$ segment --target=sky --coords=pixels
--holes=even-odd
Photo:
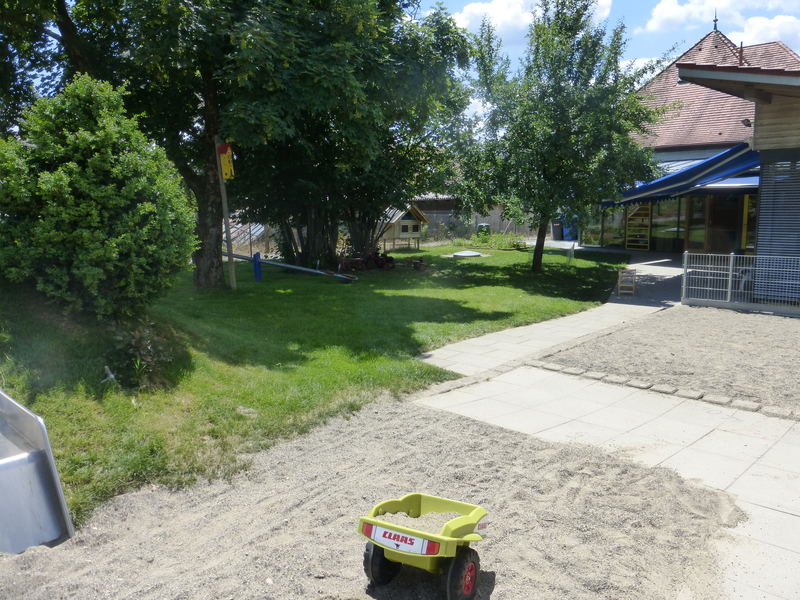
[[[714,28],[715,9],[718,17],[717,28],[738,46],[742,42],[746,45],[775,41],[781,41],[800,55],[800,0],[597,0],[596,16],[600,20],[607,19],[610,29],[620,22],[625,24],[628,43],[625,59],[641,61],[662,56],[677,44],[676,57],[687,50]],[[516,67],[516,60],[524,51],[532,0],[489,0],[482,2],[472,2],[461,0],[440,0],[459,25],[476,34],[484,15],[488,15],[496,27],[505,51],[512,59],[512,66]],[[422,0],[423,10],[431,8],[437,2]]]

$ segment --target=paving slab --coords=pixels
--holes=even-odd
[[[556,442],[589,444],[646,465],[672,468],[682,476],[731,494],[750,517],[716,542],[720,555],[727,598],[741,600],[800,600],[800,483],[800,424],[779,411],[768,413],[752,412],[754,407],[711,395],[708,403],[698,400],[705,392],[659,384],[647,391],[598,380],[609,375],[624,379],[624,374],[584,373],[580,376],[543,369],[547,349],[595,335],[679,303],[679,269],[653,265],[634,265],[637,269],[664,279],[664,286],[637,286],[637,296],[614,297],[603,306],[557,320],[511,329],[449,346],[421,355],[419,359],[477,379],[465,387],[417,400],[421,404]],[[679,594],[677,600],[692,600]]]
[[[635,394],[637,390],[619,386],[609,385],[599,382],[593,382],[589,385],[581,388],[573,389],[570,393],[571,397],[589,400],[607,405],[615,403],[624,398],[629,397]]]
[[[588,400],[579,399],[571,397],[560,397],[545,403],[538,405],[538,409],[542,411],[574,419],[578,419],[582,417],[606,409],[605,405]]]
[[[743,500],[800,517],[800,474],[769,466],[756,462],[726,490]]]
[[[800,554],[769,544],[741,536],[734,536],[716,542],[716,546],[721,555],[721,562],[728,565],[725,574],[725,588],[731,598],[778,598],[782,600],[797,599],[800,595],[800,570],[797,566],[800,559]]]
[[[535,434],[557,426],[570,421],[569,417],[560,416],[540,411],[535,408],[532,408],[487,419],[486,422],[495,425],[523,433],[530,434]]]
[[[638,462],[646,466],[652,467],[657,466],[681,450],[683,446],[658,441],[648,437],[626,432],[599,445],[599,447],[615,453],[630,460]]]
[[[725,490],[747,471],[753,463],[749,460],[734,458],[696,449],[692,446],[683,449],[661,463],[659,466],[673,469],[687,479],[698,479],[708,486],[720,490]]]
[[[667,396],[647,391],[639,391],[632,388],[621,388],[631,390],[633,393],[623,397],[614,405],[621,408],[627,408],[656,417],[664,414],[685,402],[682,398],[671,396]]]
[[[651,421],[654,417],[646,413],[613,405],[578,418],[581,422],[588,423],[616,430],[620,433],[629,431]]]
[[[533,367],[527,366],[523,366],[496,377],[493,379],[496,381],[528,386],[551,377],[555,374],[551,372],[546,371]]]
[[[461,362],[453,361],[447,363],[446,369],[460,374],[466,376],[471,376],[478,375],[487,371],[487,369],[480,365],[468,364]]]

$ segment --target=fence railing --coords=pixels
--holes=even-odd
[[[691,254],[687,252],[684,256],[683,267],[682,304],[744,310],[764,311],[792,315],[800,315],[800,257]]]

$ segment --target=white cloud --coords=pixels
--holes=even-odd
[[[800,19],[794,16],[778,15],[771,19],[764,17],[753,17],[746,20],[742,31],[733,31],[726,35],[736,43],[743,42],[746,46],[780,40],[796,52],[800,51]]]
[[[500,33],[514,31],[526,30],[532,20],[531,12],[534,7],[535,0],[493,0],[489,2],[476,2],[465,5],[462,11],[454,14],[457,25],[475,32],[486,15]],[[595,10],[595,20],[601,21],[609,17],[613,0],[598,0]],[[800,1],[800,0],[782,0],[786,1]]]
[[[598,21],[602,21],[608,18],[611,12],[612,0],[598,0],[596,7],[595,14],[595,19]]]
[[[678,0],[660,0],[652,10],[650,19],[645,26],[634,30],[634,34],[666,32],[675,30],[688,31],[699,28],[709,31],[713,23],[715,9],[720,19],[719,28],[730,39],[736,43],[742,42],[746,45],[776,41],[782,41],[795,51],[800,50],[800,19],[795,15],[800,13],[800,0],[688,0],[682,3]],[[775,15],[776,10],[785,13]]]
[[[635,29],[634,33],[668,31],[678,29],[684,29],[688,26],[695,26],[699,23],[706,23],[709,29],[712,25],[715,13],[724,15],[726,23],[741,24],[744,20],[739,12],[732,8],[733,0],[690,0],[682,5],[678,0],[662,0],[652,9],[651,18],[644,27]],[[739,2],[736,6],[742,6],[743,2]]]
[[[792,13],[800,13],[800,0],[767,0],[767,2],[757,2],[755,3],[770,11],[782,11]]]
[[[477,3],[472,3],[465,5],[462,11],[453,15],[458,25],[475,32],[486,15],[499,32],[505,31],[526,30],[532,19],[530,10],[531,8],[532,0],[492,0],[491,2]]]
[[[645,26],[635,29],[634,33],[651,32],[662,32],[680,29],[685,30],[707,27],[710,31],[716,11],[719,18],[719,28],[724,32],[729,31],[731,27],[745,27],[745,23],[760,19],[767,21],[775,21],[782,18],[794,18],[776,16],[774,13],[779,11],[790,15],[800,13],[800,0],[688,0],[684,2],[677,0],[660,0],[652,10],[650,19]],[[752,30],[759,28],[765,31],[771,27],[775,30],[775,26],[762,26],[751,23],[748,27]],[[791,25],[781,25],[784,34]],[[773,19],[768,19],[764,14],[769,14]]]

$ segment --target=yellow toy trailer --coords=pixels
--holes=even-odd
[[[360,517],[357,531],[368,540],[364,554],[364,571],[373,585],[387,585],[396,575],[404,564],[442,575],[446,600],[471,600],[476,596],[480,564],[477,552],[470,547],[470,543],[480,541],[485,537],[488,525],[487,512],[479,506],[413,492],[398,499],[386,500],[374,506],[366,517]],[[456,513],[461,516],[452,518],[443,525],[438,534],[384,521],[381,516],[404,513],[413,520],[429,513]]]

